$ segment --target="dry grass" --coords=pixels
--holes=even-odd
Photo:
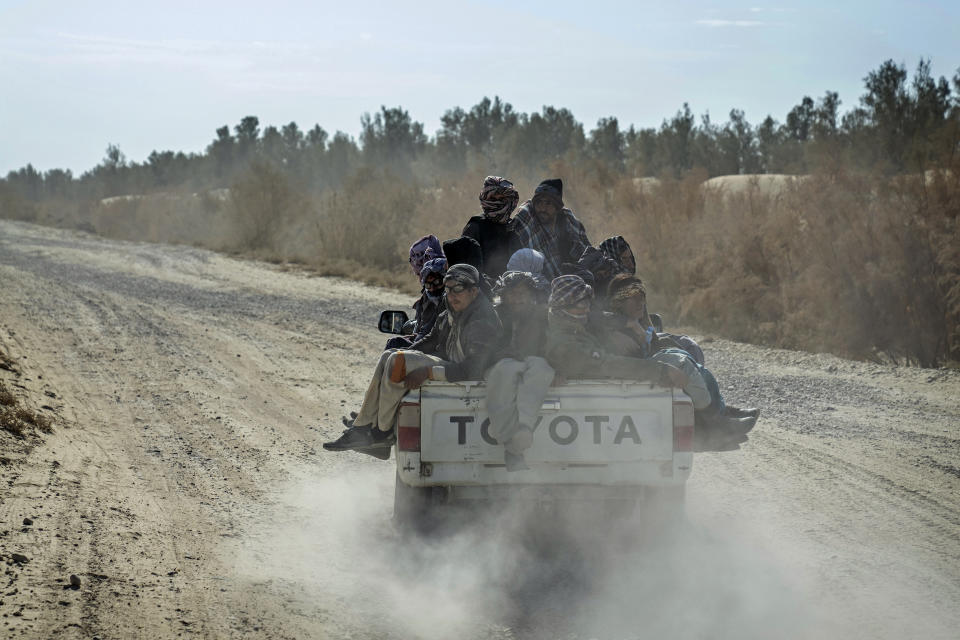
[[[779,192],[763,187],[771,181],[743,181],[729,194],[703,185],[707,173],[695,171],[680,180],[667,177],[635,184],[633,177],[601,172],[595,166],[559,160],[549,172],[564,179],[566,201],[584,222],[594,243],[617,233],[625,236],[637,253],[640,276],[647,282],[652,303],[667,313],[669,324],[687,323],[731,338],[779,346],[933,366],[960,361],[960,165],[929,175],[892,178],[831,168],[831,172],[786,184]],[[400,179],[371,169],[360,169],[339,188],[316,197],[298,191],[276,170],[259,165],[224,198],[166,197],[136,198],[93,207],[87,216],[97,231],[112,237],[194,244],[217,250],[241,251],[271,261],[296,261],[320,272],[416,293],[418,287],[405,260],[410,242],[429,232],[443,239],[457,237],[469,217],[479,212],[477,197],[483,173],[438,181]],[[531,194],[538,178],[519,171],[513,176],[523,198]],[[82,212],[73,212],[70,226],[87,224]]]
[[[51,418],[43,414],[34,411],[22,405],[13,393],[8,390],[4,384],[0,381],[0,430],[6,431],[19,438],[24,437],[35,431],[51,434],[53,422]]]
[[[690,181],[666,182],[632,202],[626,194],[619,209],[634,212],[634,218],[621,219],[621,229],[638,252],[640,271],[678,319],[740,340],[929,366],[960,360],[960,249],[957,216],[960,205],[960,185],[954,172],[929,183],[917,176],[894,179],[852,174],[816,175],[772,195],[754,187],[728,196],[706,192]]]

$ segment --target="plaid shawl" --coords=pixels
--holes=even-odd
[[[545,256],[543,275],[549,280],[561,274],[561,264],[565,262],[576,263],[587,247],[591,246],[584,227],[569,208],[559,210],[553,230],[547,229],[533,213],[531,200],[523,204],[514,218],[519,246],[535,249]]]

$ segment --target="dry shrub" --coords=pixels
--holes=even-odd
[[[22,437],[28,433],[34,428],[44,433],[52,433],[52,419],[45,415],[33,411],[21,405],[17,398],[0,382],[0,430],[4,430],[18,437]]]
[[[316,257],[322,261],[346,260],[389,271],[401,270],[405,263],[405,256],[409,238],[419,233],[410,225],[423,199],[420,189],[416,185],[364,167],[349,178],[341,188],[327,193],[320,200],[314,227],[317,250]]]
[[[615,187],[621,209],[633,215],[617,218],[628,240],[637,250],[640,272],[680,321],[690,322],[734,338],[861,357],[883,357],[930,367],[960,357],[960,240],[956,224],[960,189],[955,172],[941,172],[932,182],[916,175],[893,179],[875,175],[833,173],[791,183],[775,194],[754,186],[734,193],[714,193],[687,180],[669,180],[638,194],[631,205],[628,186]]]
[[[21,406],[14,409],[14,417],[27,424],[36,426],[36,417],[33,411]]]
[[[236,248],[242,250],[275,250],[274,240],[280,229],[305,212],[309,205],[303,194],[294,189],[283,172],[269,164],[255,162],[230,189],[229,200],[235,230],[238,234]],[[212,204],[205,200],[204,205],[208,207]]]
[[[26,430],[24,423],[16,416],[14,411],[10,407],[2,406],[0,409],[0,429],[4,430],[18,437],[23,437]]]
[[[30,222],[35,221],[37,216],[37,206],[25,198],[15,189],[3,181],[0,181],[0,218]]]
[[[205,246],[217,250],[234,250],[250,243],[251,234],[243,216],[236,213],[226,189],[197,194],[182,192],[171,192],[110,197],[92,204],[88,213],[78,212],[71,217],[72,222],[65,225],[117,239]]]
[[[49,434],[53,432],[53,428],[52,426],[53,422],[51,418],[38,412],[35,416],[35,421],[34,423],[37,429],[43,433]]]

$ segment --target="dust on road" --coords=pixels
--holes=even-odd
[[[0,630],[11,637],[45,638],[218,637],[309,638],[454,637],[950,637],[960,625],[960,380],[956,371],[897,368],[714,340],[704,343],[707,359],[732,401],[762,405],[764,415],[748,446],[736,453],[698,455],[688,489],[688,527],[668,549],[624,555],[591,585],[571,584],[562,558],[544,557],[543,550],[512,550],[509,538],[469,535],[433,548],[411,549],[390,528],[393,467],[356,454],[323,454],[319,444],[339,432],[339,415],[356,406],[384,337],[372,328],[381,308],[404,308],[412,301],[395,293],[189,248],[119,242],[0,220],[0,346],[19,363],[22,394],[55,393],[56,431],[28,452],[7,456],[0,499]],[[537,582],[540,598],[509,592],[512,573],[541,571],[556,570]]]

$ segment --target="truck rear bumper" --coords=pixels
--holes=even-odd
[[[503,465],[475,462],[446,463],[442,462],[422,462],[420,452],[397,452],[397,464],[400,480],[410,486],[420,487],[437,486],[466,487],[476,486],[485,487],[512,487],[517,485],[546,487],[551,486],[605,487],[677,486],[685,484],[691,473],[693,453],[676,453],[671,460],[635,462],[613,462],[601,464],[549,463],[540,464],[530,463],[531,470],[508,473]]]

